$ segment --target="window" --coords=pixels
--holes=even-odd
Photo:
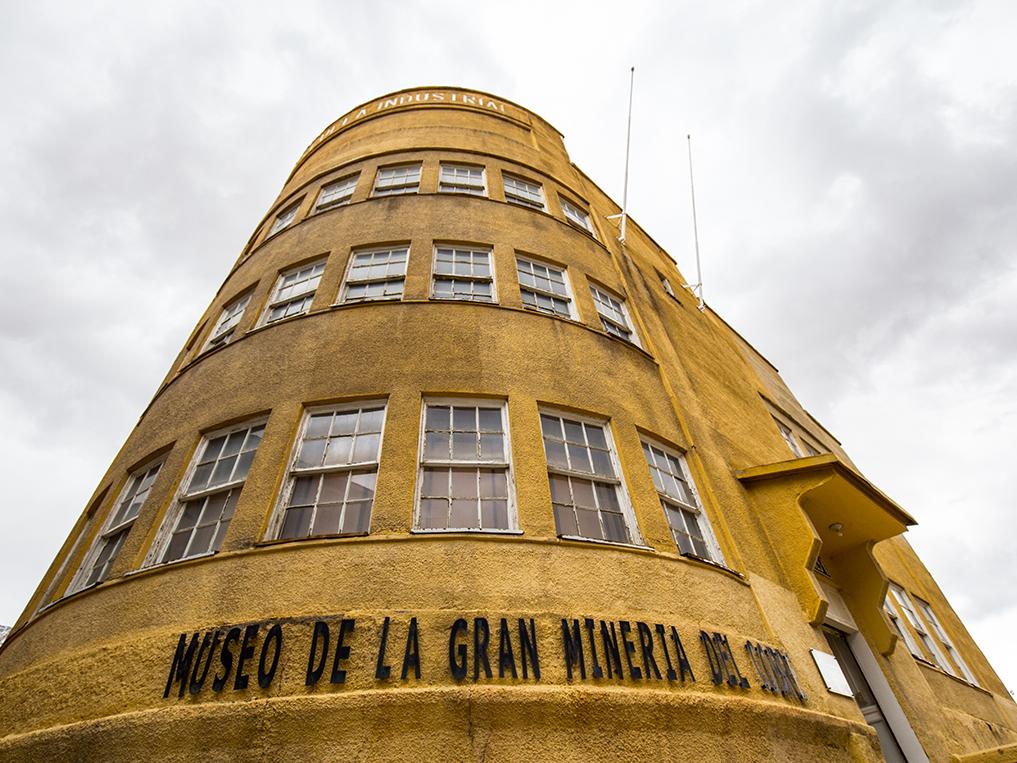
[[[320,261],[289,270],[281,273],[272,296],[266,308],[263,323],[271,323],[289,317],[306,313],[309,309],[325,267],[325,259]]]
[[[600,316],[603,330],[609,334],[632,343],[638,344],[627,314],[624,302],[601,289],[591,285],[591,291],[596,308]]]
[[[780,420],[775,417],[773,417],[781,436],[792,452],[796,457],[800,458],[804,455],[791,429]]]
[[[419,188],[421,163],[401,165],[379,168],[376,179],[374,190],[374,196],[409,194],[417,193]]]
[[[435,298],[473,301],[494,302],[494,279],[490,249],[476,249],[449,245],[435,246],[432,296]]]
[[[571,293],[565,270],[543,263],[517,256],[517,271],[523,305],[527,308],[566,318],[574,318]]]
[[[638,533],[619,477],[620,473],[606,424],[543,411],[540,416],[544,447],[547,461],[552,505],[558,535],[563,537],[624,543],[639,543]]]
[[[397,299],[402,297],[408,257],[408,246],[394,247],[353,253],[342,296],[343,302]]]
[[[505,404],[493,401],[434,401],[425,403],[421,438],[419,496],[416,528],[421,530],[506,531],[516,529],[506,410]]]
[[[820,455],[819,450],[815,447],[808,441],[801,437],[802,448],[807,456],[816,456]]]
[[[299,199],[284,209],[278,214],[269,231],[267,236],[271,236],[289,226],[294,221],[300,206],[302,199]]]
[[[162,459],[141,468],[130,475],[125,486],[104,526],[84,560],[69,588],[70,593],[98,583],[105,580],[135,520],[148,497],[152,486],[163,464]]]
[[[906,591],[892,582],[889,589],[899,608],[914,629],[928,654],[932,656],[934,663],[939,667],[953,674],[952,668],[948,667],[948,663],[938,646],[927,631],[925,625],[918,616]]]
[[[239,425],[204,437],[178,497],[175,509],[165,522],[166,537],[156,545],[152,563],[165,563],[216,552],[220,549],[256,451],[262,439],[265,423],[259,422]]]
[[[682,554],[723,564],[723,558],[689,474],[687,464],[681,455],[644,440],[642,445],[659,498],[676,544]]]
[[[351,199],[358,183],[359,173],[344,177],[322,187],[314,211],[320,211],[348,203]]]
[[[222,313],[206,343],[204,350],[226,345],[232,340],[235,330],[241,319],[251,296],[249,293],[228,304],[223,310]]]
[[[440,167],[439,192],[446,193],[462,193],[481,196],[485,196],[484,168],[476,166],[442,163]]]
[[[543,211],[545,207],[543,192],[540,185],[507,173],[503,173],[503,180],[505,197],[507,202],[529,207]]]
[[[906,625],[902,622],[901,617],[897,609],[892,600],[889,591],[884,600],[884,610],[890,619],[895,629],[905,643],[911,654],[920,659],[926,659],[916,641],[915,641]],[[894,585],[891,584],[891,591]]]
[[[369,531],[386,408],[382,401],[350,407],[309,411],[304,417],[290,467],[289,476],[275,524],[274,537],[284,539],[326,535],[364,534]]]
[[[563,213],[569,223],[592,234],[593,232],[588,213],[575,204],[562,197],[559,197]]]
[[[966,680],[970,683],[978,685],[977,681],[940,624],[930,605],[926,602],[916,597],[915,600],[922,615],[928,623],[953,662],[961,672]],[[954,671],[947,668],[948,672],[957,675]]]
[[[663,289],[668,295],[672,297],[677,297],[670,282],[668,278],[663,275],[658,273],[659,278]]]

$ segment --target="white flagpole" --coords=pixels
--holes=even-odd
[[[704,311],[703,286],[701,268],[696,209],[694,185],[691,144],[691,135],[687,134],[690,183],[695,250],[697,270],[697,283],[691,289],[698,297],[698,310]]]
[[[633,95],[634,83],[634,65],[630,69],[630,92],[628,113],[626,145],[622,211],[621,218],[619,242],[625,243],[626,239],[627,209],[627,199],[630,149],[631,129]]]

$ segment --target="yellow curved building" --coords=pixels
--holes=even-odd
[[[802,408],[771,365],[709,309],[700,310],[670,256],[631,220],[620,243],[617,205],[570,162],[559,133],[539,116],[496,96],[456,87],[397,92],[350,110],[310,144],[207,309],[0,651],[0,758],[7,760],[481,760],[924,761],[1017,759],[1017,707],[902,535],[914,520],[858,472],[835,438]]]

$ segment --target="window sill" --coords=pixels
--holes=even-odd
[[[514,535],[519,536],[523,535],[523,531],[518,529],[457,529],[451,528],[447,529],[435,528],[428,529],[422,528],[412,528],[409,532],[413,535],[446,535],[457,534],[480,535]]]
[[[680,552],[679,557],[685,560],[700,564],[725,572],[738,578],[745,581],[745,576],[741,573],[727,566],[722,563],[695,555]]]
[[[298,538],[281,538],[265,539],[254,543],[254,547],[259,547],[276,546],[286,544],[298,543],[308,541],[336,540],[350,538],[366,537],[371,533],[367,532],[344,533],[334,534],[310,535]]]
[[[126,578],[159,568],[191,561],[200,560],[214,556],[219,552],[215,551],[210,551],[164,562],[155,562],[143,565],[141,568],[125,572],[122,577]]]
[[[935,672],[964,686],[987,694],[991,696],[993,693],[977,684],[974,684],[959,676],[956,676],[948,672],[937,665],[926,660],[912,655],[917,663],[921,666],[927,669]]]
[[[631,549],[636,550],[657,553],[654,548],[641,544],[613,541],[600,539],[588,538],[583,536],[567,535],[559,535],[558,538],[565,541],[571,541]]]
[[[500,305],[495,299],[488,300],[466,299],[443,297],[430,296],[426,301],[430,302],[449,303],[468,303],[484,305]],[[402,300],[406,302],[410,300]]]

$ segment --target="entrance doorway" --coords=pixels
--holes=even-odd
[[[849,685],[866,722],[875,728],[885,759],[890,763],[908,763],[894,734],[882,711],[874,694],[848,643],[848,634],[828,625],[823,625],[823,631],[827,641]]]

